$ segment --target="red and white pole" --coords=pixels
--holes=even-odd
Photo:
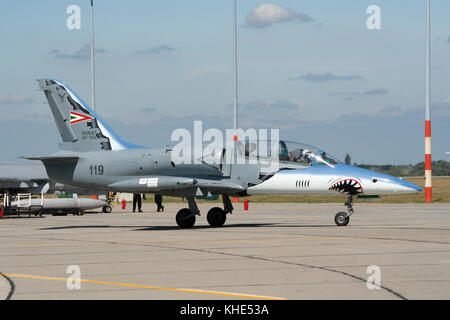
[[[427,11],[426,34],[426,96],[425,119],[425,201],[429,203],[432,202],[432,169],[431,146],[431,82],[430,61],[431,61],[430,48],[430,0],[427,0]]]
[[[425,124],[425,198],[426,202],[432,202],[432,169],[431,146],[431,121],[426,119]]]

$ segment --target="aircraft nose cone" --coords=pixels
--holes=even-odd
[[[386,195],[393,194],[405,194],[421,192],[422,188],[419,186],[406,180],[379,172],[358,168],[360,170],[355,172],[356,175],[367,179],[368,183],[364,185],[364,193],[373,194],[382,194]]]
[[[401,181],[400,185],[401,184],[404,188],[405,187],[412,190],[410,191],[421,192],[422,190],[422,188],[421,187],[410,182],[405,180],[400,179]]]

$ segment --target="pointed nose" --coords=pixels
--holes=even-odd
[[[391,177],[390,181],[386,184],[388,190],[389,188],[393,194],[404,194],[417,193],[422,191],[421,187],[415,184],[403,179],[395,177]]]
[[[421,187],[410,182],[402,179],[398,179],[400,180],[399,184],[405,188],[407,188],[408,191],[413,192],[421,192],[422,190],[422,188]]]
[[[352,170],[356,176],[363,177],[368,182],[364,184],[364,193],[367,194],[390,195],[391,194],[405,194],[421,192],[422,188],[415,184],[403,179],[375,171],[359,168],[356,171],[353,166]]]

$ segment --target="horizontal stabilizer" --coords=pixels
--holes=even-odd
[[[32,157],[23,157],[24,159],[31,160],[39,160],[44,161],[48,160],[65,161],[72,161],[77,160],[80,158],[77,156],[36,156]]]

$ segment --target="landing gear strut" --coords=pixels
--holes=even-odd
[[[231,201],[228,195],[222,195],[222,197],[224,208],[224,212],[227,213],[232,213],[233,209],[234,209]]]
[[[348,207],[347,208],[348,213],[344,212],[340,212],[336,214],[334,220],[337,226],[347,226],[350,220],[350,216],[354,214],[356,212],[354,212],[352,204],[353,204],[353,195],[349,195],[348,197],[348,201],[344,204]]]

